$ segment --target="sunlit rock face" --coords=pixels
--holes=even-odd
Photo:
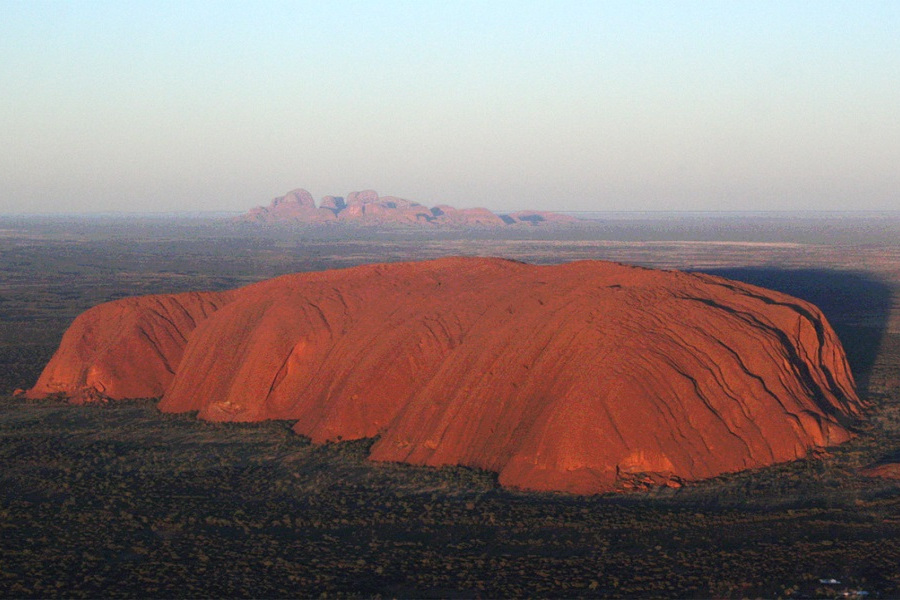
[[[445,205],[430,208],[420,203],[391,196],[381,197],[373,190],[352,192],[346,197],[325,196],[318,206],[309,192],[303,189],[297,189],[281,197],[275,198],[269,205],[253,208],[246,214],[238,217],[238,221],[269,225],[319,225],[323,224],[365,226],[410,226],[414,225],[437,227],[492,228],[514,226],[524,227],[529,226],[563,225],[578,222],[575,218],[557,213],[537,211],[522,211],[500,216],[485,208],[458,209]]]
[[[860,415],[861,407],[841,344],[817,307],[787,295],[716,277],[590,261],[554,266],[537,266],[497,259],[452,258],[425,262],[387,264],[284,276],[226,293],[144,297],[102,304],[76,319],[30,397],[69,393],[86,399],[161,396],[160,409],[171,412],[199,411],[199,418],[222,421],[295,420],[294,430],[318,442],[380,436],[371,451],[371,459],[434,466],[456,464],[496,471],[503,486],[590,494],[613,490],[633,480],[678,483],[804,457],[811,449],[843,442],[851,437],[844,424]]]
[[[269,206],[252,208],[247,214],[241,216],[238,220],[265,224],[286,223],[317,224],[336,220],[336,212],[323,201],[323,206],[317,207],[315,201],[308,191],[301,189],[296,189],[283,196],[273,199]]]
[[[93,307],[76,318],[64,335],[59,348],[43,371],[35,386],[26,392],[28,398],[41,398],[57,395],[81,402],[103,399],[145,398],[161,396],[170,384],[181,359],[188,338],[198,323],[205,320],[234,296],[235,291],[146,296],[119,300]]]

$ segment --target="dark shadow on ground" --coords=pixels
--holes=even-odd
[[[739,268],[705,269],[703,272],[776,290],[809,301],[821,309],[837,333],[845,349],[850,365],[861,391],[865,392],[886,331],[891,305],[891,286],[866,273],[821,269],[788,269],[745,267]]]

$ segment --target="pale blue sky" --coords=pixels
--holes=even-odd
[[[900,209],[900,2],[563,2],[426,2],[222,2],[53,2],[0,0],[0,213],[43,212],[244,210],[300,186],[318,197],[367,188],[431,204],[571,210]]]

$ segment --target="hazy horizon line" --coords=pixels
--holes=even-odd
[[[574,216],[583,215],[698,215],[702,214],[717,215],[869,215],[896,215],[900,218],[900,209],[816,209],[802,208],[780,209],[748,209],[744,210],[724,209],[611,209],[589,210],[550,210],[527,208],[518,208],[510,210],[496,210],[489,207],[483,207],[497,214],[506,214],[522,211],[548,212]],[[194,218],[218,216],[223,218],[247,214],[249,211],[223,210],[141,211],[108,210],[104,211],[34,212],[0,212],[0,217],[50,218],[73,217],[89,218],[94,217],[189,217]]]

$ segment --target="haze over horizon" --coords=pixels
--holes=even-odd
[[[0,24],[0,132],[0,214],[108,212],[244,211],[300,186],[317,197],[370,188],[430,205],[485,206],[493,210],[896,210],[900,188],[900,2],[756,2],[752,3],[656,2],[287,2],[80,2],[9,1]]]

